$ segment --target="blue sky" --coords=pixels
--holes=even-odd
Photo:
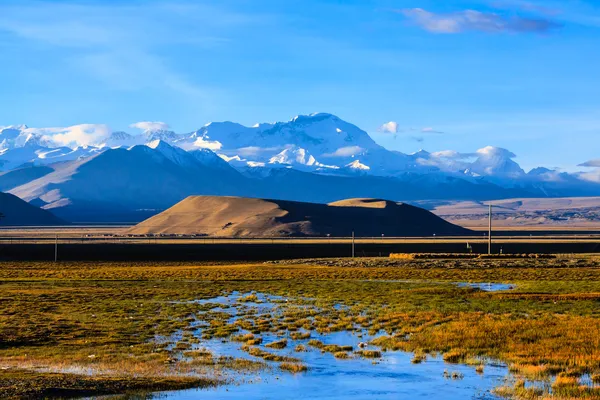
[[[67,126],[84,123],[106,123],[114,130],[132,130],[127,126],[138,121],[163,121],[179,132],[191,131],[210,121],[232,120],[249,125],[259,122],[287,120],[296,115],[320,111],[333,113],[369,132],[381,145],[409,153],[423,147],[431,152],[450,149],[468,153],[488,145],[506,148],[517,154],[517,161],[526,169],[541,165],[574,170],[577,164],[600,158],[600,1],[561,1],[479,0],[466,1],[356,0],[70,1],[0,0],[0,125],[25,124],[34,127]],[[379,126],[389,121],[397,122],[397,133],[378,131]]]

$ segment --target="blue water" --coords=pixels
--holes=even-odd
[[[484,291],[492,292],[501,291],[511,290],[515,288],[515,285],[511,284],[497,283],[474,283],[462,282],[456,284],[460,287],[466,287],[478,289]]]
[[[486,365],[483,375],[476,374],[474,367],[447,364],[440,358],[429,357],[422,364],[411,364],[413,354],[402,352],[384,352],[381,359],[366,359],[357,357],[345,360],[337,359],[332,355],[306,345],[309,339],[293,341],[287,333],[288,347],[281,350],[267,349],[264,345],[283,337],[272,334],[263,334],[263,343],[260,347],[264,350],[298,358],[310,368],[306,373],[293,374],[279,370],[278,363],[269,363],[273,368],[259,373],[241,374],[234,372],[230,376],[236,383],[212,389],[196,389],[161,393],[160,397],[175,400],[198,399],[238,399],[243,400],[266,399],[406,399],[421,398],[457,400],[462,399],[498,399],[490,391],[495,387],[500,386],[508,373],[507,368],[501,365]],[[230,296],[206,300],[201,302],[227,304],[223,311],[231,313],[233,319],[238,308],[256,307],[262,312],[277,312],[277,305],[269,302],[275,298],[258,294],[261,303],[238,303],[237,299],[247,294],[234,293]],[[260,360],[241,350],[241,343],[224,342],[220,339],[201,340],[195,347],[207,349],[215,354],[255,360]],[[373,338],[365,333],[349,332],[337,332],[323,335],[312,332],[311,339],[317,339],[326,344],[351,345],[357,350],[359,342],[367,342]],[[444,370],[461,373],[464,378],[455,380],[444,377]],[[308,352],[296,352],[292,349],[298,344],[305,344]],[[201,328],[196,332],[200,338]]]

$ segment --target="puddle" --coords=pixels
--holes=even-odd
[[[491,394],[492,389],[501,385],[509,371],[502,364],[486,365],[483,375],[477,374],[474,367],[462,365],[447,364],[440,358],[429,357],[422,364],[411,364],[413,354],[395,351],[383,352],[381,358],[375,360],[356,357],[348,359],[336,359],[332,353],[325,353],[308,345],[309,340],[316,339],[326,344],[347,345],[353,346],[354,350],[359,350],[359,343],[366,343],[376,337],[365,333],[344,331],[322,334],[312,331],[309,339],[293,340],[288,332],[284,335],[268,332],[262,333],[263,343],[256,347],[271,353],[298,358],[310,369],[305,373],[293,374],[281,371],[276,362],[266,362],[273,368],[250,374],[233,372],[233,378],[237,383],[212,389],[196,389],[161,393],[160,398],[177,400],[194,399],[301,399],[314,398],[338,400],[351,398],[362,399],[433,398],[456,399],[496,399],[500,398]],[[201,304],[216,305],[207,312],[219,311],[231,315],[230,321],[235,321],[240,313],[256,312],[258,315],[280,313],[284,310],[281,303],[286,302],[285,298],[252,293],[254,301],[240,301],[249,297],[249,293],[234,292],[227,296],[197,301]],[[242,343],[213,338],[194,344],[193,349],[207,349],[215,355],[263,361],[242,350]],[[264,345],[284,338],[288,340],[287,348],[281,349],[268,348]],[[460,374],[461,379],[444,378],[444,371]],[[300,343],[309,351],[299,353],[293,350]],[[199,325],[193,334],[199,339],[202,335],[203,327]],[[236,335],[248,333],[241,329]],[[379,349],[368,345],[366,349]],[[315,306],[293,306],[298,308]]]
[[[478,283],[460,282],[455,284],[461,287],[467,287],[477,289],[488,292],[505,291],[514,289],[515,285],[511,284],[497,283]]]
[[[487,282],[488,283],[478,282],[460,282],[438,281],[407,280],[364,280],[361,282],[375,282],[396,283],[419,284],[425,284],[429,285],[433,284],[438,285],[455,285],[459,287],[466,288],[471,288],[478,289],[484,291],[491,292],[512,290],[516,288],[516,285],[512,284]]]

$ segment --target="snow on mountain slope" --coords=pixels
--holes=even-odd
[[[0,150],[0,171],[7,171],[27,165],[48,165],[58,162],[75,160],[79,158],[89,157],[102,151],[101,149],[90,147],[88,148],[80,147],[73,149],[66,147],[50,148],[42,146],[34,142],[28,142],[22,147]]]
[[[472,153],[461,153],[450,150],[430,153],[424,150],[411,154],[386,149],[375,142],[365,131],[331,114],[319,113],[298,116],[286,122],[262,123],[249,127],[232,122],[212,122],[191,133],[175,133],[164,122],[138,122],[130,127],[141,131],[135,134],[119,131],[112,132],[105,124],[85,124],[59,128],[30,128],[24,125],[0,127],[0,171],[7,171],[26,165],[45,165],[91,157],[107,149],[141,147],[152,150],[153,158],[160,154],[170,162],[185,168],[195,169],[198,163],[224,170],[230,166],[247,175],[251,169],[259,175],[268,175],[262,169],[293,169],[320,174],[357,176],[357,172],[382,177],[426,176],[436,182],[452,176],[475,184],[485,180],[505,187],[527,187],[539,192],[572,195],[567,191],[577,187],[578,193],[592,193],[600,187],[597,171],[569,174],[548,170],[535,170],[527,175],[515,161],[513,153],[505,149],[489,146]]]
[[[367,171],[371,169],[370,167],[362,163],[358,160],[356,160],[346,165],[345,167],[354,170]]]
[[[130,212],[140,209],[161,209],[169,206],[191,194],[235,194],[246,188],[243,176],[225,163],[216,168],[206,165],[193,155],[178,148],[174,148],[163,142],[157,142],[154,149],[145,145],[128,148],[109,149],[95,156],[60,165],[52,172],[9,191],[27,201],[43,204],[43,208],[55,210],[58,216],[69,214],[92,221],[96,218],[101,218],[104,211],[126,210]],[[98,210],[96,216],[93,210]]]
[[[198,162],[205,166],[212,168],[224,170],[231,170],[232,168],[227,161],[222,158],[212,151],[208,149],[199,149],[195,150],[189,151],[189,154],[193,156]]]
[[[319,162],[305,149],[295,146],[290,146],[268,160],[268,164],[273,166],[277,165],[296,168],[296,169],[312,171],[326,171],[340,169],[336,166],[323,164]],[[248,164],[252,166],[252,163]]]
[[[128,133],[121,131],[113,132],[106,140],[101,143],[97,143],[98,147],[108,147],[112,148],[125,147],[131,147],[131,146],[144,144],[146,141],[146,137],[142,135],[132,135]]]
[[[162,140],[158,139],[147,143],[146,146],[157,151],[169,160],[178,165],[185,167],[194,167],[197,163],[197,159],[189,153],[182,149],[178,147],[174,147],[168,144]]]
[[[305,166],[314,166],[318,164],[315,158],[307,151],[305,149],[294,146],[284,150],[276,155],[270,158],[269,163],[272,164],[284,164],[288,165],[299,164]]]
[[[198,130],[187,134],[178,134],[170,130],[167,124],[160,122],[140,122],[130,126],[143,132],[136,135],[118,131],[111,133],[105,125],[78,125],[66,128],[29,128],[25,125],[6,127],[0,131],[0,149],[12,150],[35,144],[39,148],[0,154],[0,158],[5,170],[35,161],[39,164],[74,159],[95,154],[93,149],[80,147],[75,151],[76,145],[84,143],[100,148],[128,147],[159,142],[182,148],[187,151],[206,149],[216,151],[235,168],[287,166],[304,170],[311,169],[325,171],[339,169],[360,159],[362,165],[368,165],[370,175],[393,176],[408,172],[427,173],[440,171],[456,174],[464,174],[465,178],[481,176],[492,176],[500,178],[513,178],[524,173],[513,160],[514,154],[504,149],[489,147],[479,150],[475,162],[470,162],[455,151],[431,153],[423,151],[410,155],[388,150],[377,144],[365,131],[331,114],[318,113],[294,117],[289,122],[264,123],[248,127],[232,122],[215,122],[207,124]],[[189,157],[169,149],[170,157],[176,157],[182,162]],[[70,143],[66,147],[57,143]],[[67,148],[74,149],[71,153]]]
[[[339,149],[351,146],[357,146],[363,149],[377,149],[382,148],[374,142],[367,133],[333,115],[322,113],[295,117],[290,121],[271,124],[258,124],[253,127],[246,127],[242,125],[230,122],[210,123],[189,135],[187,142],[208,143],[219,143],[221,152],[231,156],[238,149],[256,149],[257,153],[261,152],[270,153],[259,157],[258,161],[266,161],[283,150],[287,146],[294,146],[304,149],[317,157],[323,154],[334,153]]]

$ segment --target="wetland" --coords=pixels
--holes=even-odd
[[[464,398],[599,398],[600,388],[600,258],[589,256],[560,256],[555,259],[444,260],[334,259],[255,263],[0,263],[0,398],[54,398],[161,393],[161,397],[177,399],[208,398],[396,398],[405,396],[459,399]]]

